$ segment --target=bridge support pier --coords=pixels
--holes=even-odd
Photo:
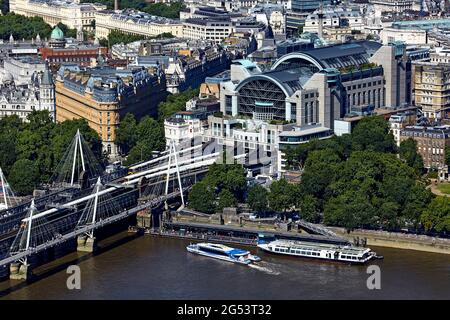
[[[152,219],[151,214],[152,216],[152,212],[151,208],[149,209],[143,210],[137,213],[137,218],[136,220],[138,229],[150,229],[152,226]]]
[[[96,249],[96,244],[95,237],[92,237],[84,235],[80,235],[77,239],[77,251],[80,252],[94,252]]]
[[[29,265],[23,263],[17,262],[15,263],[11,263],[10,268],[10,279],[13,280],[26,280],[30,277],[31,273],[31,269],[29,269]]]

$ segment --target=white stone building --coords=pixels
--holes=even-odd
[[[169,118],[164,121],[165,136],[166,140],[166,144],[169,145],[172,140],[177,144],[181,143],[184,139],[193,139],[200,136],[204,133],[203,127],[202,120],[197,118],[189,117],[189,112],[185,112],[187,116],[183,117],[183,113],[178,113],[174,116]]]
[[[30,83],[23,85],[15,85],[13,77],[9,72],[2,70],[0,72],[0,118],[5,116],[16,115],[20,117],[21,119],[26,120],[28,114],[35,110],[48,110],[53,118],[55,120],[55,91],[52,76],[47,67],[43,72],[34,72],[30,77]]]
[[[410,111],[406,112],[404,112],[396,114],[390,116],[389,120],[390,126],[390,132],[393,134],[395,142],[396,142],[397,146],[400,146],[401,139],[401,130],[410,125],[414,125],[416,120],[416,116],[414,112]]]
[[[197,19],[188,19],[183,22],[183,37],[188,39],[201,40],[210,40],[216,43],[220,43],[230,35],[234,31],[233,24],[231,20],[209,19]]]
[[[427,44],[427,34],[426,30],[415,28],[405,29],[389,27],[385,27],[380,34],[381,40],[383,44],[387,44],[396,41],[401,41],[407,44]]]
[[[44,72],[45,68],[45,63],[41,59],[37,58],[33,58],[29,56],[20,57],[5,59],[3,65],[4,72],[11,74],[13,78],[15,85],[25,85],[31,82],[31,77],[35,72],[40,73]]]
[[[80,3],[79,0],[69,0],[65,1],[61,0],[10,0],[10,12],[29,17],[42,17],[44,21],[52,26],[54,26],[61,22],[72,29],[91,31],[94,29],[95,12],[106,9],[106,6],[98,3]]]
[[[360,31],[363,30],[364,24],[363,18],[360,12],[352,8],[328,8],[328,7],[323,10],[322,26],[325,28],[328,27],[340,28],[338,27],[348,27],[352,30],[356,30]],[[318,33],[319,29],[319,17],[317,9],[315,12],[308,15],[305,21],[305,25],[303,28],[303,32],[311,32]]]
[[[95,34],[97,39],[106,38],[112,30],[118,30],[128,34],[141,35],[150,37],[159,35],[165,33],[170,33],[176,37],[181,37],[183,34],[183,24],[179,21],[161,17],[153,16],[146,13],[128,9],[117,12],[109,10],[98,11],[95,15],[96,27]]]
[[[406,10],[410,10],[413,8],[414,0],[370,0],[370,3],[374,6],[376,13],[377,11],[380,15],[382,12],[395,12],[400,13]]]

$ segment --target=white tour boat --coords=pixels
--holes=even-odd
[[[187,251],[193,253],[230,262],[247,265],[262,260],[257,256],[253,255],[248,251],[229,247],[221,244],[207,243],[199,243],[195,244],[191,244],[186,247]]]
[[[349,246],[341,246],[332,244],[287,240],[277,240],[269,242],[259,241],[258,243],[258,247],[265,251],[273,253],[310,258],[343,262],[359,264],[363,264],[370,260],[378,257],[375,252],[368,248]]]

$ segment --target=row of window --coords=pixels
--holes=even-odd
[[[440,134],[432,134],[428,133],[416,132],[402,131],[402,135],[404,136],[408,136],[413,137],[411,136],[418,137],[423,137],[439,139],[445,138]]]
[[[429,146],[443,148],[444,146],[444,142],[443,144],[442,140],[425,140],[423,141],[418,141],[418,146]]]
[[[344,259],[354,260],[358,260],[358,257],[354,256],[346,255],[341,254],[341,258]]]
[[[21,109],[25,109],[25,105],[19,106],[21,105],[13,105],[9,108],[13,109],[17,109],[17,110]],[[6,109],[7,107],[6,105],[2,105],[2,109]],[[35,108],[35,106],[31,106],[31,109],[34,110]]]
[[[382,106],[382,102],[381,89],[375,89],[371,90],[350,94],[347,95],[347,103],[348,107],[352,106],[356,106],[368,104],[373,104],[377,103],[376,107],[380,107]],[[384,89],[383,91],[383,100],[384,98]]]
[[[280,253],[284,252],[288,252],[296,254],[306,255],[311,256],[320,256],[320,251],[309,251],[310,249],[303,250],[295,249],[281,248],[275,247],[274,250],[276,252],[280,252]]]
[[[347,89],[348,91],[352,89],[354,90],[358,88],[358,89],[365,88],[366,86],[370,87],[372,86],[376,86],[377,84],[377,82],[379,86],[380,85],[382,84],[382,80],[378,80],[378,82],[377,81],[370,82],[356,85],[351,86],[347,86]]]

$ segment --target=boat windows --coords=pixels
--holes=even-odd
[[[228,256],[228,254],[224,252],[214,248],[200,247],[199,246],[200,251],[211,253],[219,255]]]

